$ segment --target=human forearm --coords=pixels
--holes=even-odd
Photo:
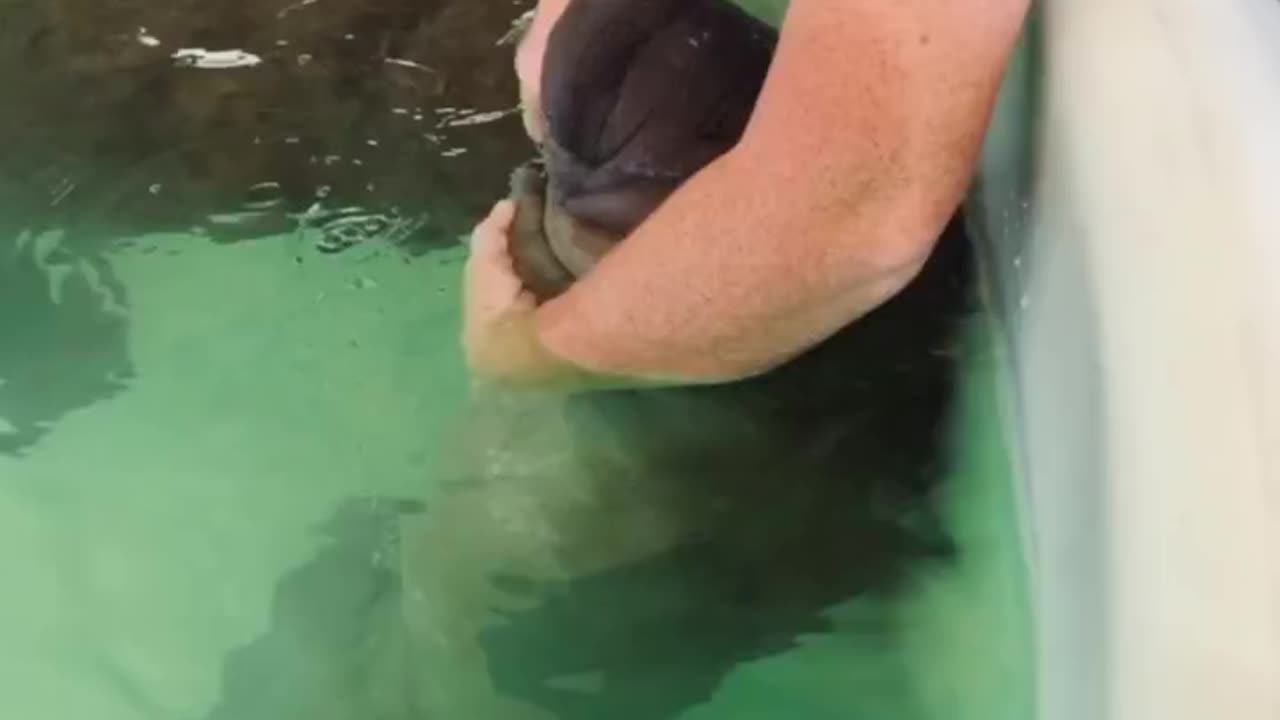
[[[889,232],[910,235],[919,224],[900,217],[892,208],[868,199],[855,216],[837,212],[795,212],[787,185],[775,185],[767,173],[741,169],[742,157],[731,153],[696,176],[568,293],[538,310],[541,341],[554,353],[575,364],[604,374],[694,382],[733,380],[762,372],[793,357],[893,295],[914,275],[926,252],[899,255],[885,252]],[[830,241],[839,236],[877,236],[883,241],[852,247]],[[944,218],[915,233],[923,238],[940,231]]]

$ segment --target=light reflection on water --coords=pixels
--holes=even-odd
[[[516,97],[508,47],[497,47],[532,1],[472,3],[400,0],[359,5],[279,0],[236,6],[191,2],[166,3],[162,9],[151,2],[86,3],[80,0],[20,1],[8,8],[0,54],[0,75],[9,109],[0,120],[0,134],[9,140],[0,188],[5,207],[23,207],[26,225],[87,226],[121,236],[212,225],[217,240],[227,242],[279,232],[316,205],[309,219],[352,206],[374,220],[355,234],[348,222],[338,222],[329,240],[331,247],[394,236],[420,250],[449,241],[504,188],[510,165],[529,151],[513,107]],[[278,203],[266,209],[251,195],[268,182],[275,188]]]

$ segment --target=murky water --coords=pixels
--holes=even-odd
[[[1029,622],[1008,447],[1000,415],[1001,361],[961,244],[927,280],[838,348],[771,386],[713,392],[606,396],[577,401],[471,394],[456,347],[461,234],[503,189],[509,168],[529,154],[516,118],[507,31],[530,2],[280,0],[231,8],[201,3],[18,1],[0,26],[6,108],[0,120],[0,534],[6,589],[0,602],[0,707],[7,717],[235,720],[429,718],[452,688],[501,698],[464,720],[528,717],[708,720],[712,718],[1028,718],[1031,713]]]

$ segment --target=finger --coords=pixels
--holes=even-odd
[[[515,205],[509,200],[503,200],[496,204],[488,216],[475,227],[472,234],[470,251],[473,256],[479,256],[491,259],[501,258],[507,251],[506,239],[515,214]]]
[[[514,208],[511,199],[504,199],[497,202],[491,209],[488,215],[484,218],[473,228],[471,240],[474,242],[485,238],[494,234],[494,231],[500,231],[509,226],[514,218]]]
[[[510,198],[505,198],[495,203],[489,214],[483,222],[495,231],[504,232],[508,230],[515,218],[516,207],[514,202]]]
[[[489,218],[479,224],[473,234],[473,245],[466,264],[465,273],[469,293],[475,293],[476,301],[486,305],[497,304],[504,305],[512,303],[523,289],[523,284],[513,269],[507,241],[507,232],[499,229],[501,221],[510,213],[506,208],[497,205]]]

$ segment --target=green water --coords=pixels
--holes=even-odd
[[[412,683],[411,668],[387,660],[398,640],[393,614],[369,607],[394,584],[395,564],[376,558],[386,539],[358,537],[379,528],[357,504],[334,533],[356,553],[314,578],[297,577],[300,569],[335,551],[317,530],[358,497],[430,500],[453,423],[466,404],[466,381],[451,339],[456,331],[457,251],[407,265],[388,253],[338,262],[311,256],[300,266],[287,238],[226,249],[161,235],[110,257],[131,298],[128,348],[137,376],[124,392],[63,418],[43,440],[20,457],[0,457],[0,541],[9,580],[4,603],[2,696],[12,716],[38,718],[227,717],[371,717],[366,709],[300,715],[302,706],[393,702],[379,686]],[[954,443],[960,458],[947,490],[947,522],[963,550],[957,567],[930,572],[919,588],[897,603],[852,600],[833,610],[834,631],[808,637],[794,650],[740,665],[727,676],[712,702],[681,715],[688,718],[815,717],[959,718],[1030,717],[1026,603],[1006,455],[996,405],[1000,377],[989,338],[980,321],[974,327]],[[224,678],[228,655],[247,646],[254,679],[235,687]],[[869,613],[892,632],[869,639],[856,632]],[[98,352],[91,335],[83,346],[58,348],[72,355]],[[245,704],[243,713],[211,712],[232,700]],[[32,362],[67,363],[65,356],[31,357]],[[166,244],[188,248],[174,253],[147,251]],[[284,686],[289,701],[267,697]],[[22,330],[9,318],[5,338]]]
[[[436,219],[408,248],[374,239],[336,255],[319,251],[315,232],[267,235],[250,226],[223,243],[204,233],[162,231],[150,188],[183,182],[190,168],[119,163],[88,142],[87,165],[137,193],[89,185],[90,172],[66,202],[14,194],[0,236],[0,562],[6,570],[0,615],[0,716],[35,719],[351,720],[431,718],[422,698],[438,685],[487,687],[495,681],[463,661],[438,663],[420,647],[440,606],[458,607],[461,624],[490,609],[491,595],[469,605],[466,582],[514,568],[540,546],[536,529],[515,522],[546,519],[516,506],[613,486],[590,486],[568,436],[587,426],[564,424],[561,401],[471,391],[456,346],[461,252],[451,240],[494,191],[437,161],[431,168],[440,191],[423,193]],[[1005,378],[991,319],[979,311],[951,345],[958,391],[938,420],[946,435],[933,465],[946,471],[928,498],[956,552],[942,561],[894,561],[906,584],[898,593],[845,592],[788,620],[760,614],[761,596],[787,596],[796,551],[747,575],[777,582],[744,595],[698,597],[696,578],[725,572],[685,561],[677,606],[695,616],[643,615],[644,597],[666,591],[634,577],[509,601],[512,618],[493,677],[545,680],[565,718],[1020,720],[1033,716],[1029,609],[1005,424],[1000,414]],[[628,507],[557,528],[597,570],[640,564],[654,549],[626,544],[657,527],[700,530],[683,505],[656,502],[641,519]],[[59,172],[51,145],[8,151],[1,188],[28,184],[15,167]],[[770,549],[769,529],[797,521],[765,502],[745,503],[747,523]],[[812,544],[799,548],[836,564],[836,579],[862,562],[864,548]],[[878,390],[859,427],[876,428],[883,409],[912,401],[889,384]],[[540,622],[533,610],[572,600],[578,593],[592,610]],[[606,414],[600,437],[644,429]],[[685,429],[658,405],[658,421],[678,445]],[[392,173],[393,157],[376,167],[347,168],[360,179]],[[466,503],[468,489],[494,486],[482,510]],[[661,483],[642,474],[631,492],[644,499]],[[870,453],[847,474],[888,467]],[[481,127],[469,138],[474,152],[499,130]],[[458,574],[459,583],[435,582],[441,565]],[[224,144],[217,152],[249,159],[246,148]],[[761,640],[753,626],[770,624],[779,637]],[[125,104],[116,129],[125,133],[132,106]],[[466,716],[458,720],[504,720],[515,715]],[[893,443],[855,437],[856,448]]]

